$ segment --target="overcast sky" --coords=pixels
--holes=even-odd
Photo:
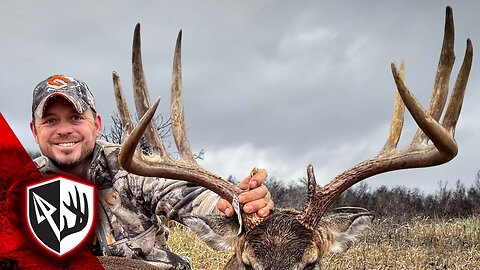
[[[271,176],[288,181],[296,181],[305,175],[307,163],[314,165],[319,184],[324,184],[342,171],[378,153],[387,137],[395,90],[390,68],[390,62],[406,60],[406,82],[422,103],[428,105],[442,41],[446,5],[451,5],[454,11],[457,59],[451,81],[452,85],[462,60],[467,38],[471,38],[474,48],[479,48],[480,2],[476,1],[156,1],[30,1],[0,1],[0,34],[1,44],[0,88],[2,92],[0,111],[28,150],[38,149],[29,130],[32,90],[37,83],[52,74],[66,74],[86,81],[96,98],[97,108],[107,126],[115,109],[111,73],[117,70],[133,109],[131,90],[131,45],[134,26],[139,21],[142,26],[142,52],[147,81],[152,99],[162,95],[161,113],[167,116],[173,48],[178,31],[183,28],[183,81],[187,128],[193,151],[206,150],[203,166],[222,176],[244,178],[253,166],[265,167]],[[393,172],[373,177],[366,182],[371,185],[402,185],[428,192],[436,190],[440,180],[452,183],[459,179],[470,187],[480,167],[480,122],[478,57],[475,57],[456,136],[459,147],[459,155],[450,163],[436,167]],[[408,115],[400,146],[408,144],[416,129],[413,119]]]

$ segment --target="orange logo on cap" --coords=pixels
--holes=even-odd
[[[56,86],[60,86],[64,83],[60,83],[59,80],[64,81],[62,82],[66,83],[70,81],[69,79],[65,77],[60,75],[57,75],[52,77],[48,80],[48,84]]]

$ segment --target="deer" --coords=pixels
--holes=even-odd
[[[396,170],[436,166],[449,162],[457,155],[458,147],[454,137],[464,97],[473,58],[472,42],[467,38],[465,55],[448,102],[450,76],[455,60],[453,11],[447,6],[443,42],[429,107],[425,110],[409,89],[404,79],[404,61],[399,67],[393,62],[391,68],[397,91],[393,107],[393,114],[387,139],[379,154],[363,161],[339,174],[323,187],[317,186],[312,164],[307,166],[307,198],[303,210],[285,209],[273,209],[268,217],[262,218],[255,214],[238,212],[236,218],[229,218],[219,215],[195,216],[183,216],[180,221],[193,230],[211,247],[223,250],[233,250],[234,254],[223,269],[267,270],[278,269],[312,270],[321,268],[321,259],[329,252],[340,253],[352,246],[360,234],[372,224],[373,216],[368,210],[357,207],[346,208],[334,214],[329,214],[328,209],[348,187],[375,175]],[[212,191],[238,207],[236,199],[243,190],[200,166],[195,160],[186,135],[184,118],[181,57],[182,30],[178,35],[174,52],[171,91],[171,119],[174,139],[178,152],[178,158],[174,158],[168,153],[151,120],[159,104],[160,98],[150,101],[142,65],[140,38],[140,24],[135,27],[132,55],[133,85],[137,113],[141,118],[134,127],[120,84],[119,76],[114,72],[113,77],[115,94],[120,117],[126,134],[118,158],[122,167],[131,173],[152,177],[161,177],[189,181]],[[403,128],[406,107],[419,127],[410,144],[399,150],[398,144]],[[143,135],[152,149],[152,155],[141,153],[138,144]]]

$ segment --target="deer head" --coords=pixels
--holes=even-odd
[[[342,252],[352,245],[358,234],[368,226],[372,219],[372,214],[361,208],[342,208],[340,213],[328,214],[327,209],[344,191],[353,185],[371,176],[395,170],[433,166],[448,162],[456,156],[458,149],[454,139],[455,129],[460,113],[472,61],[473,49],[470,40],[467,40],[465,56],[442,120],[440,120],[447,101],[450,76],[454,62],[454,31],[452,10],[447,6],[444,38],[430,105],[426,111],[409,90],[404,80],[404,67],[403,62],[399,70],[393,62],[391,68],[398,93],[395,99],[390,131],[384,146],[378,155],[362,162],[343,172],[326,185],[322,187],[317,186],[312,165],[307,166],[308,190],[308,197],[303,211],[275,209],[267,218],[262,219],[254,214],[241,214],[244,231],[238,235],[239,222],[234,218],[213,215],[209,216],[191,216],[183,217],[182,221],[190,227],[211,246],[216,248],[234,250],[235,254],[226,265],[225,269],[320,269],[322,256],[328,252]],[[140,28],[137,24],[134,35],[132,62],[135,99],[138,115],[142,118],[134,129],[121,90],[118,76],[114,72],[113,77],[118,107],[123,124],[129,136],[125,139],[119,157],[120,164],[127,170],[138,175],[162,177],[190,181],[213,191],[226,200],[231,201],[243,191],[199,166],[193,158],[185,132],[182,99],[181,58],[181,31],[178,37],[174,54],[171,107],[171,117],[175,142],[179,152],[179,159],[175,160],[167,152],[151,121],[159,102],[159,98],[151,106],[146,87],[141,60],[140,45]],[[405,106],[413,117],[419,128],[409,145],[402,149],[397,148],[403,126]],[[143,133],[152,149],[153,154],[145,157],[136,147]]]

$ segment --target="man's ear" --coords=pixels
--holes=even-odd
[[[38,135],[33,119],[30,123],[30,128],[36,143],[38,144]]]
[[[98,138],[102,137],[101,136],[102,128],[102,121],[101,116],[97,113],[95,117],[96,136]]]
[[[230,218],[220,215],[192,216],[186,216],[180,217],[180,221],[191,229],[205,242],[211,247],[217,250],[228,251],[232,251],[238,239],[237,233],[239,224],[234,217]]]
[[[329,228],[333,235],[333,239],[329,246],[329,251],[333,253],[339,253],[343,252],[352,246],[355,242],[357,238],[371,223],[374,217],[371,213],[364,209],[360,208],[344,208],[350,210],[350,213],[338,213],[327,215],[322,219],[320,226]],[[356,213],[351,213],[352,211]]]

